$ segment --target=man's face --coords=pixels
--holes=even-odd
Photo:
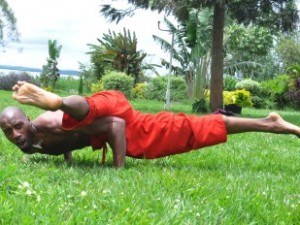
[[[8,140],[20,148],[22,151],[27,152],[31,149],[32,145],[33,137],[33,130],[30,122],[28,118],[22,114],[21,114],[17,112],[12,112],[2,116],[0,119],[0,126],[1,128]]]

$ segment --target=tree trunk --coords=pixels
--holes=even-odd
[[[219,108],[223,108],[223,67],[224,63],[223,50],[224,23],[225,13],[225,2],[214,5],[213,27],[212,38],[212,54],[211,73],[210,96],[210,107],[213,112]]]
[[[193,72],[189,70],[190,71],[187,71],[185,75],[185,79],[187,86],[187,88],[188,96],[190,100],[194,100],[194,76]]]

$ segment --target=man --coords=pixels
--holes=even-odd
[[[13,98],[21,103],[35,106],[48,111],[40,115],[32,123],[21,110],[15,107],[9,107],[3,110],[0,116],[0,126],[7,138],[25,153],[40,153],[57,155],[64,154],[66,159],[70,159],[69,152],[88,146],[98,149],[104,147],[108,142],[113,152],[113,163],[116,168],[123,166],[125,162],[125,156],[150,159],[187,152],[191,150],[226,142],[228,134],[256,131],[285,134],[294,134],[300,138],[300,127],[283,120],[277,113],[270,113],[268,117],[259,119],[229,117],[222,115],[195,116],[195,115],[176,114],[169,112],[163,112],[156,114],[143,114],[133,109],[124,95],[117,91],[103,91],[89,97],[83,97],[75,95],[66,97],[61,97],[53,93],[48,92],[34,85],[19,81],[13,88]]]

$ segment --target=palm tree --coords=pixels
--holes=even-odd
[[[127,0],[134,7],[123,10],[117,10],[109,5],[104,5],[100,11],[104,16],[110,18],[110,21],[118,21],[125,16],[132,15],[135,9],[139,8],[146,9],[156,10],[160,12],[164,11],[168,14],[172,13],[180,21],[185,22],[188,18],[190,9],[193,8],[199,9],[201,7],[206,6],[213,9],[213,21],[212,44],[211,82],[210,89],[211,89],[210,102],[212,111],[223,107],[223,67],[224,63],[223,44],[224,22],[226,12],[240,23],[248,24],[253,23],[260,25],[269,27],[273,29],[285,31],[293,29],[299,19],[297,12],[297,8],[294,0],[289,0],[285,1],[279,0],[259,0],[245,1],[239,0],[235,1],[215,0],[209,0],[203,1],[199,0],[187,1],[171,1],[163,0],[159,1],[141,0]]]
[[[6,0],[1,0],[0,3],[0,45],[5,46],[5,39],[7,38],[13,41],[17,41],[19,36],[16,25],[17,21],[12,10],[9,6]]]
[[[209,73],[210,58],[211,56],[210,52],[211,44],[209,37],[211,33],[211,10],[207,9],[199,10],[191,10],[189,20],[186,25],[184,24],[178,27],[173,24],[166,18],[164,20],[169,31],[175,34],[174,42],[175,42],[173,46],[167,41],[155,35],[153,35],[154,40],[160,43],[161,47],[164,51],[172,52],[173,58],[178,62],[180,66],[172,66],[172,71],[180,75],[184,75],[188,89],[188,95],[190,99],[204,99],[204,91],[208,84],[207,84]],[[169,68],[170,65],[166,60],[162,60],[162,64]]]
[[[150,69],[153,67],[151,65],[143,63],[143,61],[148,54],[137,50],[137,39],[135,33],[131,34],[130,31],[124,28],[123,33],[117,33],[109,30],[108,34],[104,34],[102,39],[97,39],[100,45],[89,44],[91,51],[87,54],[91,54],[91,61],[95,66],[100,65],[102,70],[98,69],[102,73],[104,73],[105,68],[109,68],[114,69],[118,71],[126,73],[126,74],[134,77],[134,83],[136,84],[139,80],[139,76],[143,69]]]
[[[55,87],[56,82],[60,75],[58,67],[57,68],[58,62],[58,58],[60,57],[60,53],[62,48],[62,45],[58,45],[57,41],[55,40],[48,40],[48,52],[49,56],[47,59],[47,64],[43,66],[43,70],[40,77],[42,85],[45,87],[52,89],[56,88]]]

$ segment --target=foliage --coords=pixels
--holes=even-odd
[[[286,92],[284,96],[285,96],[285,98],[289,103],[289,105],[298,110],[300,109],[300,64],[296,65],[295,65],[288,68],[289,76],[289,91]]]
[[[59,93],[61,95],[74,95],[81,94],[79,91],[80,79],[77,78],[79,77],[67,76],[65,77],[61,77],[61,78],[57,80],[55,87],[55,93]],[[88,92],[87,91],[83,86],[82,93],[83,94],[84,92]]]
[[[118,72],[110,72],[102,77],[103,89],[106,90],[118,90],[122,92],[127,98],[131,98],[131,90],[133,86],[133,82],[134,82],[133,78],[128,76],[124,73]]]
[[[224,91],[223,93],[223,97],[224,105],[233,105],[231,104],[237,105],[241,107],[251,107],[252,105],[251,99],[250,96],[250,92],[246,90],[236,90],[234,91]]]
[[[138,83],[133,87],[132,92],[132,97],[138,99],[145,99],[145,94],[146,84],[144,83]]]
[[[79,69],[80,69],[79,75],[82,79],[83,91],[85,91],[85,90],[90,93],[91,85],[99,80],[95,75],[93,72],[92,66],[80,63]]]
[[[236,89],[236,85],[238,81],[234,76],[228,76],[228,75],[224,77],[224,91],[234,91]]]
[[[17,21],[13,11],[9,6],[7,2],[7,0],[4,0],[0,1],[0,44],[1,46],[5,46],[7,39],[13,41],[18,41],[19,39],[19,34],[17,28]]]
[[[19,74],[14,72],[10,72],[8,75],[0,76],[0,89],[3,90],[11,91],[13,86],[18,82],[16,81],[24,81],[35,84],[39,86],[40,86],[39,82],[33,77],[29,75],[30,74],[24,72],[20,73]]]
[[[57,41],[55,40],[48,40],[48,52],[49,56],[47,59],[47,64],[43,66],[42,72],[41,72],[40,76],[40,80],[43,87],[48,89],[49,90],[54,90],[56,82],[60,76],[60,73],[58,67],[57,68],[58,62],[58,58],[60,57],[60,53],[62,48],[62,45],[58,45]]]
[[[241,24],[233,23],[225,28],[225,39],[224,43],[225,47],[225,53],[226,57],[225,62],[225,70],[227,74],[233,75],[238,74],[244,78],[251,77],[259,77],[263,71],[263,67],[262,63],[268,56],[273,46],[273,36],[268,27],[267,28],[255,25],[250,25],[246,26]]]
[[[247,90],[253,95],[257,95],[259,94],[261,90],[261,86],[260,83],[251,79],[245,79],[243,80],[242,80],[236,83],[236,84],[235,88],[238,89],[243,89]]]
[[[166,76],[162,76],[164,77],[156,77],[152,79],[146,87],[145,92],[145,98],[147,99],[164,101],[165,99],[166,88],[167,84],[167,80]],[[183,100],[187,98],[187,94],[186,85],[184,79],[181,77],[176,77],[172,76],[170,79],[171,85],[170,91],[171,95],[170,100],[173,101],[178,101]]]
[[[256,95],[251,95],[251,98],[252,106],[257,109],[265,109],[269,107],[272,108],[269,101],[268,100]]]
[[[299,19],[297,12],[297,6],[294,0],[287,1],[277,0],[272,0],[240,1],[242,0],[232,1],[221,1],[217,0],[201,1],[197,0],[189,1],[167,1],[133,0],[127,1],[134,7],[123,10],[118,10],[110,5],[103,5],[100,12],[111,21],[119,21],[125,16],[130,16],[134,14],[134,10],[138,8],[156,10],[159,12],[171,13],[177,18],[180,23],[185,23],[188,19],[189,11],[194,8],[198,9],[202,7],[210,7],[214,12],[213,16],[212,49],[211,78],[211,104],[210,106],[212,111],[223,106],[222,100],[223,82],[223,67],[224,63],[223,50],[223,36],[225,15],[225,11],[231,18],[236,19],[238,23],[252,24],[256,24],[260,26],[268,27],[272,30],[279,30],[286,31],[293,30],[296,26]]]
[[[299,90],[300,88],[300,64],[296,65],[295,65],[288,67],[287,71],[290,78],[289,79],[289,88],[295,90]]]
[[[192,104],[192,111],[195,113],[207,113],[208,111],[208,109],[209,105],[208,107],[207,99],[205,98],[201,98],[203,99],[195,99],[193,103]]]
[[[100,45],[89,44],[91,50],[89,53],[91,56],[91,60],[95,67],[96,67],[100,77],[106,72],[108,68],[124,73],[134,78],[134,83],[138,82],[143,69],[153,69],[153,65],[147,64],[143,62],[147,54],[142,51],[137,51],[137,39],[135,33],[131,34],[132,33],[124,28],[123,33],[117,33],[109,30],[108,34],[103,34],[102,39],[97,39]]]
[[[280,75],[276,77],[276,78],[261,82],[261,97],[267,100],[270,104],[274,103],[274,105],[269,106],[273,108],[273,107],[281,109],[285,107],[288,103],[284,97],[284,93],[288,91],[289,76],[287,75]]]
[[[102,80],[98,80],[98,81],[91,84],[91,92],[94,93],[101,91],[105,90],[104,89]]]
[[[291,106],[296,109],[299,110],[300,108],[300,89],[296,90],[291,90],[287,91],[284,95],[285,98],[288,102],[289,106]]]
[[[188,95],[190,99],[193,97],[194,93],[193,94],[194,84],[195,66],[190,62],[192,61],[191,57],[190,48],[186,40],[186,26],[177,26],[165,17],[164,21],[166,28],[172,35],[172,40],[171,42],[153,34],[153,40],[160,44],[161,49],[166,52],[172,56],[172,64],[171,66],[169,60],[161,59],[161,65],[167,69],[169,69],[169,72],[178,75],[182,75],[185,77],[186,83],[188,87]]]
[[[245,79],[236,83],[236,84],[235,88],[239,90],[246,90],[250,92],[251,96],[250,96],[253,108],[264,108],[266,103],[265,104],[265,99],[262,98],[260,94],[262,89],[260,83],[251,79]]]
[[[79,76],[82,77],[83,89],[84,89],[88,92],[92,91],[91,90],[91,85],[99,80],[95,74],[91,64],[85,64],[79,63]]]
[[[281,62],[283,63],[283,67],[286,68],[292,65],[299,64],[300,66],[300,42],[291,37],[287,36],[282,36],[279,40],[276,48],[276,52],[279,57]]]
[[[273,36],[270,31],[266,28],[260,26],[250,25],[246,26],[241,24],[234,23],[226,27],[225,32],[225,41],[224,46],[225,44],[226,53],[232,55],[230,56],[235,58],[238,57],[240,61],[255,61],[256,57],[261,56],[266,56],[269,52],[273,45]]]
[[[154,40],[160,44],[162,49],[172,55],[172,58],[178,63],[172,63],[172,67],[166,59],[162,59],[161,64],[177,75],[184,75],[186,83],[188,87],[188,97],[191,99],[195,98],[200,99],[203,97],[205,89],[208,85],[209,67],[211,59],[210,55],[211,41],[211,35],[212,25],[211,27],[212,19],[212,11],[207,8],[202,8],[200,9],[193,9],[189,11],[189,16],[188,21],[184,24],[176,26],[165,17],[164,21],[168,30],[172,35],[172,41],[171,43],[155,35],[153,35]]]

